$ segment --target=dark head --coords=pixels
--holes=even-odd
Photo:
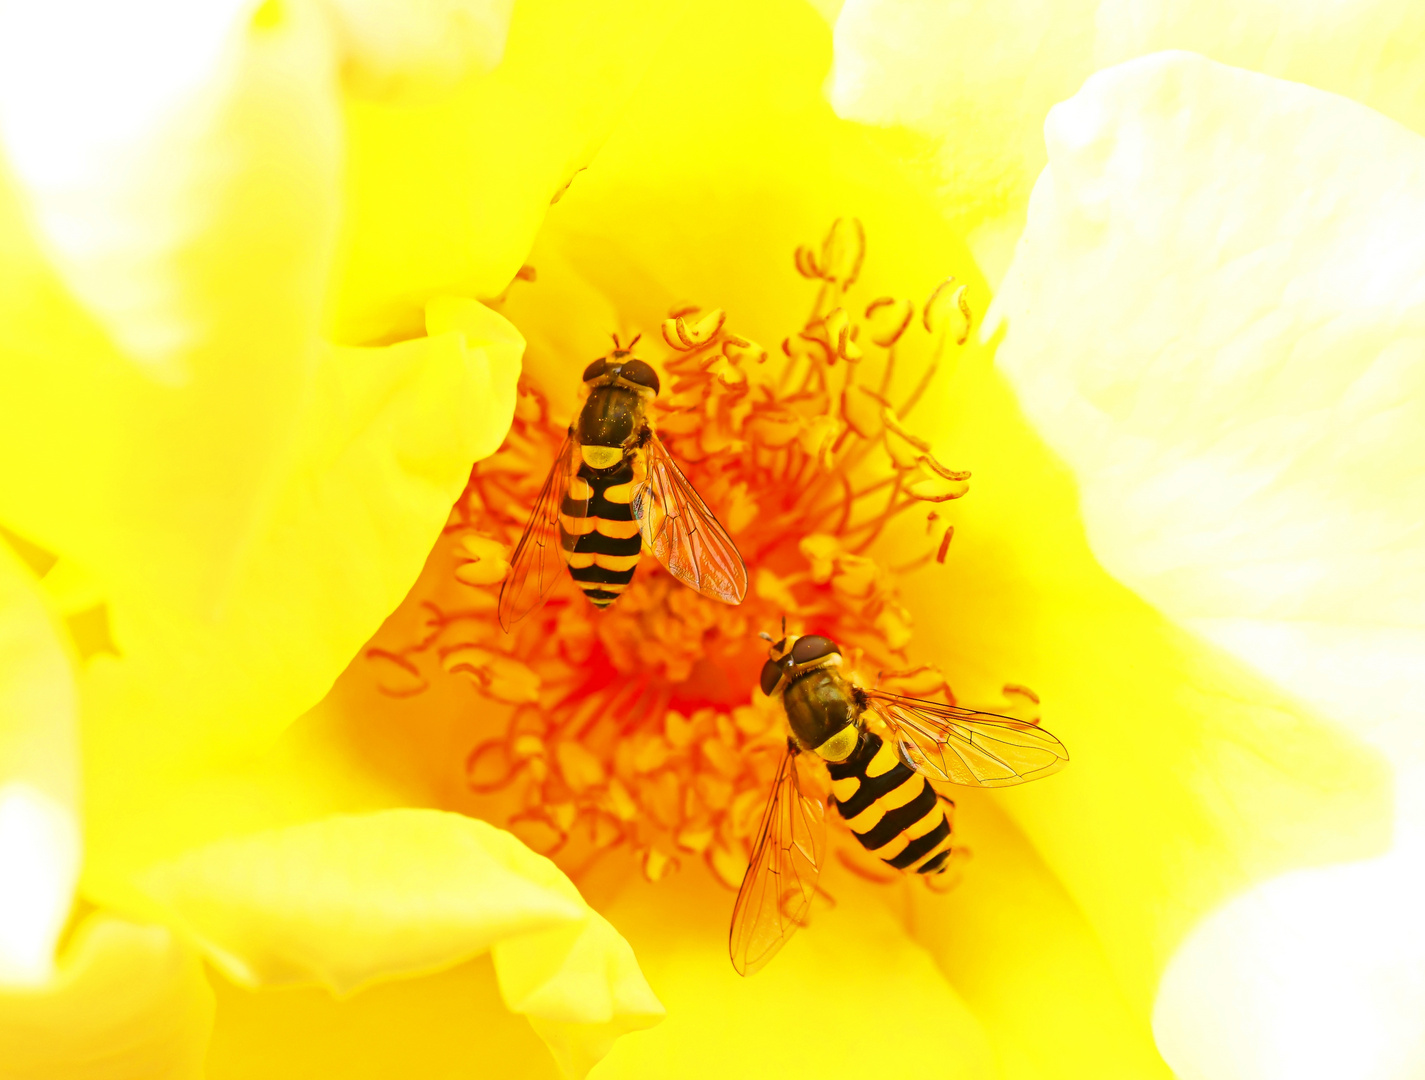
[[[854,751],[860,730],[857,720],[859,709],[853,688],[840,673],[842,658],[839,646],[833,641],[820,635],[785,636],[772,645],[769,659],[764,665],[759,685],[765,694],[781,697],[789,726],[797,744],[829,761],[842,761]]]
[[[590,391],[575,424],[585,462],[595,469],[611,468],[623,460],[624,450],[638,439],[645,424],[645,408],[659,392],[659,378],[650,365],[632,355],[631,348],[616,347],[613,352],[592,362],[584,371],[583,380]]]
[[[797,677],[814,669],[841,664],[841,650],[834,641],[819,635],[789,635],[772,644],[769,653],[770,659],[765,663],[761,674],[760,685],[764,695],[773,696],[781,692]]]
[[[657,374],[649,364],[633,356],[632,349],[639,337],[634,338],[627,348],[620,347],[615,335],[615,349],[609,354],[594,361],[586,367],[582,377],[585,384],[591,387],[621,385],[640,392],[650,392],[655,398],[661,388]]]

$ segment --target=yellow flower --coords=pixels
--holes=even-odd
[[[1358,939],[1340,930],[1382,890],[1409,897],[1416,813],[1400,799],[1395,846],[1375,862],[1301,871],[1387,849],[1392,812],[1377,744],[1409,786],[1408,674],[1419,655],[1417,267],[1419,140],[1365,106],[1411,121],[1409,6],[1373,5],[1357,18],[1252,5],[1230,20],[1205,3],[1150,17],[1128,5],[817,4],[794,2],[694,8],[519,3],[505,38],[501,5],[337,1],[96,12],[75,49],[76,10],[7,11],[0,29],[0,410],[0,526],[22,562],[0,551],[0,871],[27,875],[0,910],[0,1075],[582,1075],[733,1075],[1168,1076],[1194,1076],[1409,1075],[1419,944],[1404,905],[1372,907]],[[724,938],[747,818],[758,810],[757,745],[778,719],[754,704],[756,623],[779,613],[825,619],[924,694],[951,685],[965,702],[1039,704],[1075,757],[1063,776],[994,796],[957,792],[956,832],[972,854],[950,893],[870,880],[836,859],[810,926],[755,980],[732,973]],[[758,539],[746,609],[708,606],[649,566],[608,614],[552,604],[553,636],[498,634],[490,608],[512,536],[587,361],[639,328],[686,387],[664,393],[667,436],[739,539]],[[866,388],[790,401],[765,393],[787,368]],[[1090,72],[1168,45],[1194,47],[1265,76],[1171,55]],[[816,482],[876,485],[823,517]],[[589,719],[563,711],[552,692],[580,679]],[[626,723],[620,746],[583,734],[580,719]],[[994,298],[1003,337],[966,336]],[[1270,77],[1277,74],[1355,95],[1362,106]],[[554,851],[558,869],[495,825]],[[758,515],[770,489],[788,515]],[[878,522],[880,493],[905,511]]]

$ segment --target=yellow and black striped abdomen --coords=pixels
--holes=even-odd
[[[635,450],[610,469],[594,469],[584,462],[572,480],[560,514],[560,526],[562,553],[573,577],[590,601],[600,608],[614,602],[631,580],[641,554],[641,536],[630,507],[635,487],[642,479],[641,451]]]
[[[828,762],[834,799],[839,812],[861,844],[893,868],[927,874],[943,872],[950,854],[950,824],[936,793],[924,777],[904,764],[890,747],[874,732],[862,732],[852,755],[840,762]]]

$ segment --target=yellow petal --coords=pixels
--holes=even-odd
[[[133,778],[116,765],[152,770],[202,754],[257,744],[279,731],[315,701],[409,588],[444,523],[474,459],[496,448],[510,422],[522,340],[504,320],[475,302],[449,297],[432,304],[432,337],[377,349],[332,348],[324,358],[296,457],[262,531],[250,538],[245,564],[214,618],[192,621],[153,603],[112,603],[113,632],[123,658],[96,657],[87,674],[94,701],[86,750],[108,766],[95,781],[114,783],[93,793],[101,801],[130,799]],[[137,745],[131,733],[138,722],[158,741]]]
[[[290,455],[317,365],[311,311],[317,284],[297,281],[314,257],[311,230],[274,213],[269,217],[279,269],[247,254],[240,243],[219,242],[211,257],[226,269],[207,286],[217,296],[194,299],[202,339],[182,354],[187,374],[182,386],[161,386],[112,346],[108,332],[80,307],[40,254],[11,184],[0,174],[0,355],[0,446],[8,459],[27,463],[0,476],[0,512],[12,529],[84,569],[112,599],[115,592],[142,594],[143,604],[173,607],[192,617],[212,616]],[[259,243],[263,231],[246,219],[240,226],[246,240]],[[321,216],[316,208],[293,207],[294,217]],[[132,304],[124,303],[125,318],[148,319]],[[198,289],[201,275],[185,276],[183,288]],[[154,286],[166,305],[175,290]],[[202,308],[211,300],[222,312]]]
[[[492,953],[502,995],[511,1009],[527,1015],[535,1031],[545,1040],[565,1076],[581,1078],[610,1052],[619,1036],[656,1025],[664,1016],[664,1008],[645,980],[630,946],[599,913],[591,911],[581,925],[555,928],[495,943]]]
[[[315,1076],[338,1076],[352,1080],[385,1080],[396,1077],[508,1077],[523,1080],[557,1080],[560,1071],[527,1022],[504,1007],[489,957],[482,957],[442,973],[374,985],[351,997],[338,999],[320,987],[292,987],[255,992],[215,979],[217,1010],[206,1066],[207,1080],[308,1080]]]
[[[1353,101],[1182,54],[1162,54],[1102,72],[1049,117],[1050,168],[1037,188],[1026,235],[1001,299],[1011,326],[1000,356],[1031,416],[1076,473],[1091,541],[1104,566],[1172,617],[1382,748],[1397,768],[1396,848],[1378,863],[1282,878],[1230,907],[1185,950],[1154,1023],[1170,1036],[1175,1067],[1201,1073],[1246,1054],[1261,1069],[1296,1075],[1303,1058],[1280,1018],[1277,989],[1310,977],[1293,951],[1280,947],[1281,927],[1313,926],[1325,972],[1343,955],[1357,957],[1330,982],[1342,1016],[1311,1059],[1318,1076],[1345,1062],[1421,1060],[1415,1025],[1372,1003],[1383,990],[1377,974],[1425,953],[1425,935],[1404,908],[1379,910],[1355,938],[1333,918],[1353,896],[1364,901],[1389,881],[1421,899],[1416,867],[1425,811],[1414,793],[1425,765],[1417,734],[1424,715],[1416,690],[1425,644],[1425,548],[1419,530],[1425,448],[1425,310],[1417,290],[1425,264],[1425,140]],[[1241,1021],[1263,1023],[1261,1039],[1242,1044],[1236,1027],[1203,1025],[1223,987],[1231,985]],[[1068,326],[1098,326],[1093,346],[1062,341]],[[1420,992],[1394,988],[1389,995],[1425,1008]]]
[[[988,1078],[996,1074],[984,1033],[924,950],[911,942],[883,905],[879,891],[833,865],[821,880],[836,906],[820,898],[813,903],[810,926],[799,931],[766,969],[749,979],[736,975],[727,954],[727,928],[735,896],[697,868],[652,885],[637,880],[606,908],[609,918],[627,934],[668,1008],[668,1019],[655,1030],[625,1039],[616,1046],[597,1074],[601,1078],[816,1076],[832,1078],[941,1076],[951,1078]]]
[[[795,271],[790,255],[801,244],[818,243],[832,221],[856,213],[865,223],[869,251],[857,289],[861,304],[878,297],[922,299],[931,286],[970,261],[927,193],[860,125],[838,119],[820,93],[829,58],[830,36],[825,24],[804,0],[739,1],[720,5],[716,17],[696,19],[695,43],[678,35],[653,57],[646,79],[658,92],[636,94],[593,165],[553,208],[527,261],[539,272],[536,281],[513,283],[505,310],[540,350],[539,390],[551,393],[556,416],[568,416],[581,367],[608,349],[610,331],[656,336],[670,310],[691,303],[725,311],[728,326],[751,341],[780,343],[805,323],[815,293]],[[716,59],[724,78],[708,79],[704,67],[687,62],[691,51]],[[785,442],[800,432],[767,433]],[[908,385],[891,388],[898,400],[913,384]]]
[[[907,890],[912,937],[929,951],[989,1037],[1005,1080],[1147,1080],[1172,1076],[1154,1049],[1152,1034],[1126,1000],[1094,930],[1069,895],[992,798],[984,793],[957,789],[953,828],[969,855],[957,871],[959,883],[945,895],[914,882]]]
[[[262,987],[317,981],[342,994],[376,981],[445,969],[491,948],[506,1006],[528,1016],[569,1076],[583,1076],[621,1034],[656,1023],[663,1010],[644,981],[628,944],[586,905],[568,878],[509,834],[461,815],[424,810],[394,810],[336,818],[212,843],[151,869],[139,883],[159,909],[196,937],[219,968],[243,986]]]
[[[67,919],[80,866],[81,842],[78,819],[79,769],[77,738],[77,698],[68,656],[29,572],[6,543],[0,539],[0,884],[0,985],[43,983],[52,970],[54,946]]]
[[[31,992],[0,992],[0,1075],[12,1080],[128,1080],[137,1076],[157,1080],[199,1080],[203,1075],[203,1062],[213,1014],[213,997],[197,955],[163,929],[96,915],[80,926],[51,982]]]
[[[492,298],[502,292],[522,265],[550,203],[589,161],[643,73],[644,60],[670,31],[680,7],[648,1],[616,5],[588,5],[569,0],[532,0],[515,8],[503,61],[491,75],[469,78],[450,94],[423,106],[398,108],[364,101],[348,101],[346,116],[349,147],[344,186],[347,206],[329,323],[333,337],[344,342],[365,342],[414,333],[425,298],[445,290]]]
[[[196,937],[216,965],[239,984],[255,986],[317,981],[342,994],[376,979],[438,970],[479,954],[501,939],[569,923],[581,925],[585,912],[576,890],[553,866],[489,825],[456,814],[417,810],[395,810],[372,814],[344,816],[210,844],[150,870],[139,883],[162,910]]]

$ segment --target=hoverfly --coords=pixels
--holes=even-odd
[[[735,903],[729,938],[732,965],[744,976],[760,970],[804,920],[825,856],[825,826],[822,803],[802,790],[797,757],[808,752],[825,761],[832,781],[832,801],[861,845],[895,869],[927,875],[944,872],[950,853],[950,824],[939,798],[926,779],[980,787],[1010,786],[1052,774],[1068,763],[1068,753],[1057,738],[1029,722],[855,686],[842,674],[840,646],[824,636],[786,636],[772,645],[759,682],[762,693],[782,698],[790,733],[755,840],[751,859]],[[884,723],[890,742],[868,729],[864,717],[869,710]]]
[[[630,583],[645,544],[676,579],[705,595],[729,604],[741,603],[747,590],[747,572],[735,545],[671,457],[648,421],[648,407],[659,392],[659,380],[651,365],[631,355],[636,339],[623,349],[615,335],[613,352],[590,363],[581,376],[589,394],[568,432],[511,559],[511,568],[500,592],[498,616],[505,631],[540,604],[564,567],[596,608],[608,607]]]

